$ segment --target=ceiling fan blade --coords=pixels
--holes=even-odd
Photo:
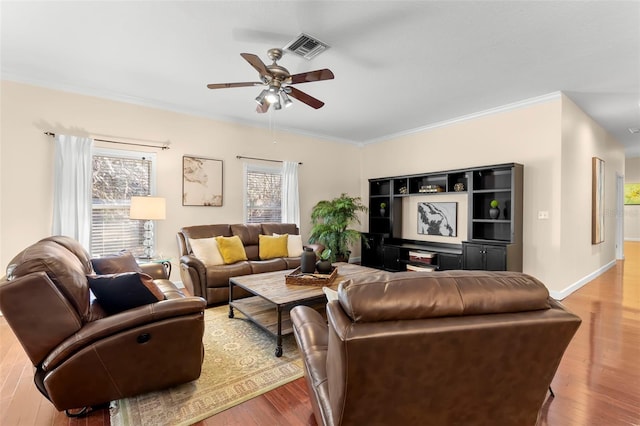
[[[265,65],[261,59],[256,55],[248,53],[241,53],[241,56],[253,67],[258,71],[261,76],[271,76]]]
[[[256,110],[257,113],[266,113],[268,110],[270,105],[268,102],[264,102],[262,105],[260,104],[257,105]]]
[[[254,86],[263,85],[263,83],[261,82],[239,82],[237,83],[227,83],[213,84],[209,84],[206,86],[210,89],[232,88],[237,87],[243,87]]]
[[[293,87],[288,86],[287,89],[287,93],[292,97],[316,109],[318,109],[324,106],[324,102],[321,101]]]
[[[302,73],[296,74],[291,76],[291,84],[295,84],[309,82],[325,80],[334,79],[334,74],[328,69],[323,69]]]

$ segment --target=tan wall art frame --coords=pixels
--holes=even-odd
[[[605,169],[605,162],[601,159],[593,156],[592,161],[592,244],[598,244],[604,242],[604,224],[605,218],[604,201]]]

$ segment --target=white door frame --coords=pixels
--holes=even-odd
[[[624,260],[624,176],[616,173],[616,235],[615,239],[616,249],[616,260]]]

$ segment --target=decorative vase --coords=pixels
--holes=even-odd
[[[301,256],[301,264],[300,268],[302,273],[314,273],[316,266],[316,255],[311,247],[305,247],[303,252]]]
[[[330,274],[332,270],[332,265],[330,261],[328,260],[319,260],[315,265],[315,267],[318,272],[318,273],[325,274]]]
[[[491,219],[496,219],[499,217],[500,211],[498,208],[490,208],[489,210],[489,214]]]
[[[380,208],[380,216],[384,217],[385,216],[386,210],[384,208]]]

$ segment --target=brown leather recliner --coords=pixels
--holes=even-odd
[[[328,325],[319,313],[308,307],[298,306],[291,311],[295,336],[304,362],[305,374],[316,419],[319,425],[489,425],[514,426],[535,425],[551,382],[565,350],[582,321],[550,298],[544,285],[529,275],[512,272],[452,271],[436,273],[410,272],[369,274],[341,283],[338,290],[338,299],[327,304]]]
[[[204,328],[204,310],[206,303],[201,297],[185,297],[166,276],[162,266],[157,264],[141,265],[143,272],[155,275],[154,282],[167,299],[108,315],[95,299],[91,300],[87,276],[93,274],[91,260],[81,245],[71,238],[58,236],[46,238],[22,251],[10,263],[7,274],[0,282],[0,309],[35,367],[34,380],[39,390],[61,411],[93,406],[191,381],[199,377],[204,354],[202,339]]]

